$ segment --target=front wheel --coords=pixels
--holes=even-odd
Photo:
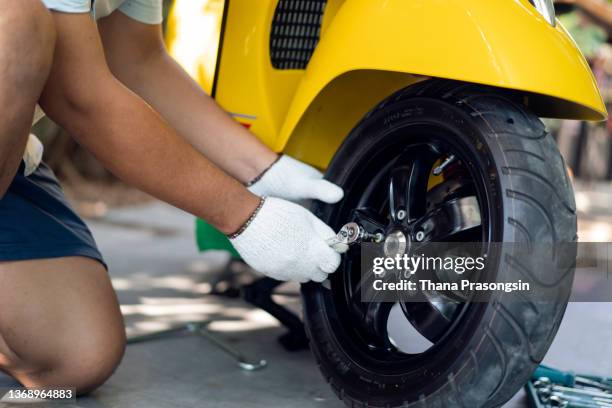
[[[347,196],[339,205],[320,205],[314,212],[337,230],[348,221],[357,221],[382,231],[408,236],[413,233],[415,220],[425,220],[434,226],[425,241],[481,242],[564,243],[576,241],[576,217],[573,193],[563,160],[541,121],[525,108],[520,96],[493,88],[432,79],[394,94],[369,113],[349,136],[332,161],[327,177],[344,188]],[[305,319],[310,344],[322,372],[340,398],[350,406],[395,407],[490,407],[503,405],[523,386],[550,346],[564,314],[571,287],[575,254],[570,251],[557,251],[548,268],[542,268],[542,259],[514,259],[511,254],[502,254],[495,271],[498,281],[511,282],[533,272],[552,295],[553,301],[525,301],[495,291],[487,302],[460,302],[444,293],[428,293],[429,303],[362,303],[359,295],[361,280],[359,247],[352,247],[327,285],[309,284],[302,286]],[[464,220],[461,209],[467,205],[477,209],[479,216]],[[447,161],[440,176],[434,176],[432,169]],[[446,213],[446,219],[435,218]]]

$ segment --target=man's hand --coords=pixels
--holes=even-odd
[[[343,252],[349,247],[337,247],[335,251],[325,241],[335,236],[335,232],[322,221],[301,206],[276,198],[266,198],[252,220],[238,236],[230,240],[245,262],[256,270],[275,279],[285,281],[291,280],[303,283],[310,280],[321,282],[337,269],[341,260],[339,252]]]
[[[328,181],[323,179],[323,174],[314,168],[306,164],[296,160],[288,156],[283,155],[255,182],[248,188],[251,192],[260,196],[269,196],[281,198],[291,201],[296,202],[303,200],[315,199],[331,204],[339,202],[345,196],[342,188]]]

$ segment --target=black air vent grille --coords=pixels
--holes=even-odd
[[[305,69],[319,40],[322,19],[327,0],[279,0],[275,13],[272,26],[270,42],[270,51],[272,66],[277,69]]]

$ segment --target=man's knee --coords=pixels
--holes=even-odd
[[[14,81],[26,81],[35,80],[37,76],[46,75],[51,67],[56,36],[55,25],[51,14],[40,0],[4,0],[0,5],[0,45],[3,70],[9,75],[18,76]]]
[[[51,387],[55,386],[74,387],[79,395],[90,392],[104,383],[112,374],[119,364],[125,351],[126,339],[124,322],[106,271],[97,261],[80,257],[65,258],[7,263],[0,270],[6,278],[5,290],[11,291],[11,287],[32,287],[30,300],[19,297],[4,296],[0,303],[0,317],[4,316],[3,326],[7,330],[0,334],[0,369],[7,372],[27,387]],[[38,284],[44,276],[55,276],[55,282],[42,288]],[[23,325],[23,316],[31,316],[28,325]]]
[[[115,330],[113,331],[106,331],[103,337],[92,338],[93,333],[89,334],[85,331],[79,335],[80,339],[73,339],[66,341],[66,350],[55,351],[60,357],[51,364],[42,365],[23,375],[14,374],[25,386],[34,387],[66,387],[75,388],[78,395],[86,394],[100,387],[114,372],[122,360],[125,348],[125,338],[124,331]]]
[[[78,395],[86,394],[96,389],[106,382],[114,372],[121,362],[125,348],[125,338],[116,337],[113,342],[108,344],[103,348],[94,348],[87,346],[79,352],[75,352],[73,356],[60,363],[47,379],[49,385],[65,386],[74,387]]]

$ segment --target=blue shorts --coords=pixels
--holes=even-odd
[[[6,194],[0,201],[0,261],[10,261],[79,256],[91,258],[100,262],[107,267],[91,233],[83,221],[70,206],[54,174],[46,164],[42,163],[34,173],[27,177],[23,175],[24,166],[23,161]]]

